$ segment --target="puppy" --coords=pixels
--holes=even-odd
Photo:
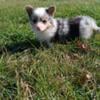
[[[42,7],[38,8],[34,8],[30,5],[28,5],[27,7],[26,5],[26,10],[29,17],[29,20],[33,30],[36,34],[36,38],[41,42],[46,42],[49,47],[53,46],[52,45],[52,41],[61,41],[65,42],[67,40],[72,40],[79,37],[84,39],[88,39],[92,36],[94,31],[96,31],[100,32],[100,27],[97,26],[96,21],[92,18],[88,16],[78,16],[71,19],[70,18],[64,19],[60,18],[56,19],[54,18],[55,8],[56,7],[52,6],[47,8]]]

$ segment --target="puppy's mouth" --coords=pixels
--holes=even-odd
[[[36,30],[40,32],[44,32],[48,29],[45,29],[43,30],[37,27],[36,26]]]
[[[41,29],[37,27],[36,26],[36,30],[43,33],[43,32],[47,31],[50,27],[51,26],[47,26],[45,29]],[[33,27],[34,27],[34,26],[33,25]]]
[[[45,25],[38,24],[38,25],[31,24],[33,28],[34,29],[39,32],[43,32],[42,33],[46,31],[51,27],[52,27],[52,24],[50,23],[48,23]]]

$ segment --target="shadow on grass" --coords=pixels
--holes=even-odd
[[[9,52],[13,54],[13,53],[22,52],[25,50],[28,50],[26,49],[33,51],[34,50],[35,52],[35,50],[40,48],[40,44],[37,40],[33,40],[29,39],[21,42],[14,43],[7,45],[9,44],[2,46],[0,46],[0,54],[4,53]]]

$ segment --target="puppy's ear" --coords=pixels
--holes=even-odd
[[[45,11],[51,16],[55,16],[54,15],[56,8],[55,6],[52,6],[50,7]]]
[[[25,8],[29,16],[31,16],[33,12],[33,7],[31,5],[27,5]]]

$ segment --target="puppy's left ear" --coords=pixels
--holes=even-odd
[[[51,16],[55,16],[54,15],[56,8],[55,6],[52,6],[47,9],[46,8],[46,12]]]
[[[33,12],[33,7],[31,5],[27,5],[25,8],[29,16],[31,16]]]

